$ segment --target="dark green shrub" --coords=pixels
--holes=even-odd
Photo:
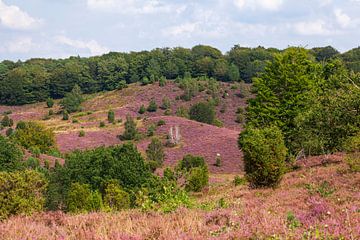
[[[110,180],[106,185],[106,187],[104,191],[104,204],[111,209],[117,211],[130,208],[130,196],[127,192],[122,189],[116,180]]]
[[[156,138],[153,138],[148,146],[146,151],[147,159],[150,161],[154,161],[157,163],[157,167],[161,167],[163,164],[164,158],[165,156],[163,148],[163,145],[160,139]]]
[[[47,106],[48,108],[52,108],[54,104],[54,100],[52,98],[48,98],[46,101]]]
[[[156,126],[153,124],[152,124],[148,127],[147,132],[147,136],[149,137],[154,136],[156,130]]]
[[[164,76],[162,76],[159,80],[159,85],[160,87],[164,87],[166,84],[166,80]]]
[[[30,157],[29,157],[25,163],[26,168],[29,168],[35,170],[39,167],[40,167],[40,162],[38,158]]]
[[[47,180],[42,174],[37,171],[29,170],[24,171],[8,172],[0,171],[0,220],[5,219],[13,215],[22,214],[28,215],[34,212],[38,212],[42,211],[45,202],[44,193],[46,189],[47,185]]]
[[[167,167],[166,167],[163,172],[163,178],[167,180],[168,181],[176,181],[176,177],[175,173],[171,168]]]
[[[80,87],[77,85],[75,85],[71,92],[67,93],[66,94],[65,96],[60,102],[61,107],[69,113],[71,113],[76,112],[81,110],[81,104],[84,100],[82,96],[82,93]]]
[[[166,125],[166,124],[165,120],[162,119],[157,122],[157,126],[161,126]]]
[[[127,88],[127,84],[125,80],[121,80],[118,85],[117,89],[120,90],[125,89],[123,88]]]
[[[74,119],[73,118],[72,123],[79,123],[79,120],[78,119]]]
[[[82,129],[79,133],[79,137],[84,137],[85,135],[85,131],[83,130]]]
[[[67,111],[68,110],[63,110],[62,115],[63,115],[62,120],[69,120],[69,115]]]
[[[13,171],[21,169],[22,165],[23,153],[19,147],[9,139],[4,137],[0,135],[0,172],[3,171]]]
[[[285,147],[283,135],[278,127],[269,127],[261,129],[248,128],[240,134],[239,141],[239,146],[242,150],[244,154],[245,171],[247,178],[252,185],[256,187],[261,187],[276,186],[280,181],[285,171],[285,161],[287,153],[287,148]]]
[[[12,123],[11,125],[11,120],[8,115],[5,115],[2,120],[1,123],[2,126],[5,127],[11,127]]]
[[[13,128],[9,128],[5,131],[7,132],[5,133],[7,137],[10,137],[14,132]]]
[[[55,136],[52,130],[50,129],[46,129],[42,124],[34,122],[25,122],[25,126],[21,126],[24,128],[18,128],[13,135],[13,137],[19,144],[27,149],[29,149],[32,147],[36,147],[40,149],[41,153],[45,153],[50,150],[50,149],[55,147]]]
[[[171,103],[169,98],[168,97],[164,97],[162,100],[162,104],[160,108],[164,110],[166,110],[170,108],[171,107]]]
[[[137,127],[136,129],[136,124],[132,117],[129,114],[126,118],[125,126],[125,130],[123,134],[120,138],[122,140],[134,140],[138,134]]]
[[[144,114],[146,111],[146,109],[144,105],[141,105],[141,106],[138,112],[140,114]]]
[[[104,128],[105,126],[105,122],[101,121],[99,124],[100,129],[101,128]]]
[[[115,121],[115,114],[113,110],[109,110],[108,113],[108,122],[110,123],[114,123]]]
[[[208,185],[209,177],[207,166],[202,166],[204,167],[197,167],[191,168],[186,179],[186,184],[185,188],[187,191],[200,192],[204,187]]]
[[[213,105],[208,103],[202,102],[201,102],[194,105],[190,108],[190,113],[189,111],[190,119],[193,120],[209,124],[213,124],[215,120],[215,110]]]
[[[188,154],[187,155],[186,154],[180,162],[179,161],[178,168],[181,170],[189,171],[191,168],[200,167],[205,167],[206,165],[204,158],[200,156],[195,156]]]
[[[223,122],[221,120],[217,119],[215,119],[213,123],[213,125],[214,125],[221,128],[222,127],[224,126]]]
[[[38,148],[40,147],[34,146],[33,146],[29,148],[29,150],[32,154],[34,156],[38,158],[39,156],[40,158],[41,150]]]
[[[154,99],[152,100],[151,100],[148,107],[147,106],[147,111],[150,112],[156,112],[157,110],[157,105]]]

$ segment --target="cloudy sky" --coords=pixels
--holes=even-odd
[[[195,1],[185,0],[152,0],[148,1],[138,0],[0,0],[0,60],[7,59],[13,60],[40,57],[62,58],[74,55],[86,56],[97,55],[111,51],[130,51],[147,50],[159,47],[174,47],[178,46],[191,47],[197,44],[208,44],[216,47],[226,53],[234,44],[253,47],[260,45],[267,47],[285,48],[290,45],[310,47],[332,45],[342,52],[360,46],[360,0],[210,0],[206,1],[200,0]]]

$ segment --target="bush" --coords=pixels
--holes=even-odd
[[[167,109],[164,111],[164,115],[167,116],[171,115],[172,113],[171,109]]]
[[[82,96],[82,93],[80,87],[77,85],[75,85],[71,92],[67,93],[63,99],[60,102],[61,107],[69,113],[71,113],[76,112],[81,110],[81,104],[84,100]]]
[[[208,103],[202,102],[201,102],[194,105],[190,108],[190,113],[189,111],[190,119],[193,120],[209,124],[213,124],[215,120],[215,110],[213,105]]]
[[[29,149],[32,147],[36,147],[40,149],[41,153],[45,153],[50,150],[50,149],[55,147],[55,136],[52,130],[48,129],[45,128],[42,124],[34,122],[26,122],[23,128],[17,129],[13,135],[13,137],[19,144],[27,149]]]
[[[157,122],[157,126],[161,126],[166,125],[166,124],[165,120],[162,119]]]
[[[180,107],[176,110],[176,116],[186,118],[191,118],[189,117],[189,113],[188,109],[182,106]]]
[[[44,195],[43,194],[47,186],[47,182],[44,176],[40,173],[36,171],[30,170],[24,170],[26,171],[8,172],[0,172],[0,220],[6,219],[12,215],[21,214],[30,214],[34,212],[42,211],[45,201]]]
[[[239,176],[235,176],[233,182],[235,186],[243,185],[246,184],[247,180],[246,182],[246,179]]]
[[[188,191],[200,192],[204,187],[208,185],[209,177],[207,166],[202,166],[204,167],[196,167],[191,169],[187,177],[186,178],[186,184],[185,189]]]
[[[5,133],[7,137],[10,137],[14,132],[13,128],[9,128],[5,131],[7,132]]]
[[[287,153],[287,148],[285,147],[284,140],[281,130],[277,127],[270,127],[261,129],[248,128],[240,134],[239,141],[239,146],[242,150],[244,154],[245,171],[247,178],[252,185],[256,187],[261,187],[276,186],[280,181],[285,171],[285,161]]]
[[[144,114],[146,111],[146,109],[144,105],[141,105],[141,106],[138,112],[140,114]]]
[[[100,129],[101,128],[104,128],[105,126],[105,122],[101,121],[99,124]]]
[[[129,114],[126,118],[125,126],[125,130],[122,136],[121,135],[121,140],[131,140],[135,139],[138,134],[137,127],[136,129],[136,124],[132,117]]]
[[[147,132],[147,136],[149,137],[154,136],[154,134],[156,130],[156,126],[153,124],[152,124],[148,127]]]
[[[8,117],[10,116],[6,115],[5,115],[2,120],[1,123],[2,126],[5,127],[11,127],[13,124],[13,120]]]
[[[179,161],[178,168],[181,170],[189,171],[191,168],[200,167],[205,167],[206,165],[204,158],[200,156],[195,156],[188,154],[187,155],[186,154],[180,162]]]
[[[106,185],[106,187],[104,191],[104,204],[111,209],[117,211],[130,208],[130,196],[126,191],[122,190],[122,189],[116,180],[110,180]]]
[[[0,171],[13,171],[21,169],[22,165],[23,153],[20,148],[9,139],[4,137],[0,135]]]
[[[82,129],[79,133],[79,137],[84,137],[85,135],[85,131],[83,130]]]
[[[100,196],[98,192],[92,192],[89,184],[81,184],[77,182],[73,183],[72,183],[66,197],[67,211],[75,213],[78,213],[94,211],[99,210],[102,208],[102,204],[101,195]]]
[[[47,106],[48,108],[52,108],[54,104],[54,100],[52,98],[48,98],[46,101]]]
[[[54,112],[51,108],[48,112],[48,116],[50,116],[54,115]]]
[[[108,122],[110,123],[114,123],[115,121],[115,114],[113,110],[109,110],[108,113]]]
[[[171,103],[169,98],[168,97],[164,97],[162,100],[162,104],[160,108],[164,110],[166,110],[170,108],[171,107]]]
[[[40,157],[41,152],[39,148],[36,146],[32,146],[34,147],[30,147],[29,150],[32,154],[34,156],[38,158],[39,157]]]
[[[162,76],[159,80],[159,85],[160,87],[164,87],[166,85],[166,81],[165,77]]]
[[[146,151],[147,159],[150,161],[154,161],[157,163],[157,167],[161,167],[163,164],[164,158],[165,156],[163,148],[163,145],[160,139],[156,138],[153,138],[148,146]]]
[[[63,114],[62,112],[63,115],[62,120],[69,120],[69,115],[67,110],[63,110]]]
[[[351,172],[360,172],[360,152],[357,152],[353,153],[349,153],[345,158],[345,160],[349,167]]]
[[[360,132],[355,135],[351,137],[350,137],[345,141],[343,145],[343,149],[347,152],[360,152]]]
[[[147,106],[147,111],[150,112],[156,112],[157,110],[157,105],[154,99],[152,100],[151,100],[148,107]]]

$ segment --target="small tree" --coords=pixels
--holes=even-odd
[[[52,108],[54,104],[54,100],[52,98],[48,98],[46,101],[47,106],[48,108]]]
[[[198,167],[192,168],[189,172],[187,177],[186,178],[186,184],[185,189],[188,191],[200,192],[204,187],[208,185],[209,179],[209,175],[207,166],[202,166],[204,167]]]
[[[164,110],[166,110],[170,108],[171,107],[171,103],[169,98],[168,97],[164,97],[162,100],[162,104],[160,108]]]
[[[144,105],[141,105],[141,106],[138,112],[140,114],[144,114],[146,111],[146,109]]]
[[[163,75],[159,80],[159,85],[160,87],[164,87],[166,84],[166,79]]]
[[[240,76],[239,69],[235,64],[231,64],[229,68],[228,69],[228,76],[229,80],[233,82],[238,81],[240,80]]]
[[[11,125],[11,120],[8,115],[5,115],[2,120],[1,123],[2,126],[5,127],[10,127]]]
[[[20,148],[9,139],[4,137],[0,135],[0,171],[12,171],[21,169],[22,165],[23,154]]]
[[[150,102],[148,108],[147,106],[147,111],[150,112],[156,112],[157,110],[157,105],[154,99],[153,98]]]
[[[81,104],[84,100],[82,96],[82,93],[80,87],[77,85],[75,85],[71,92],[66,94],[65,97],[61,100],[60,105],[62,106],[63,110],[65,110],[70,113],[80,111],[81,109]]]
[[[285,146],[284,139],[281,130],[277,127],[266,127],[268,128],[259,129],[249,128],[240,134],[239,141],[239,146],[242,150],[244,154],[245,170],[248,180],[253,186],[258,187],[276,186],[280,181],[285,171],[285,161],[287,153],[287,149]]]
[[[67,110],[63,110],[62,115],[63,115],[62,120],[66,120],[64,121],[69,120],[69,115]]]
[[[110,123],[114,123],[115,121],[115,114],[113,110],[109,110],[108,113],[108,122]]]
[[[119,183],[115,180],[110,180],[107,184],[104,192],[104,202],[106,206],[113,210],[117,211],[130,208],[130,195],[120,187]]]
[[[178,168],[181,170],[188,171],[192,168],[201,167],[205,167],[206,165],[204,158],[200,156],[195,156],[188,154],[187,155],[186,154],[180,162],[179,161]]]
[[[90,187],[88,184],[72,183],[68,192],[66,200],[67,207],[67,211],[77,213],[90,211],[93,208],[91,207],[92,201],[92,193]]]
[[[161,167],[163,164],[164,159],[165,155],[164,153],[163,146],[162,142],[157,138],[153,138],[148,146],[148,147],[146,151],[147,158],[149,161],[153,161],[157,162],[157,167]]]
[[[213,124],[215,120],[215,109],[213,105],[208,103],[202,102],[201,102],[194,105],[190,108],[190,119],[200,122],[206,123],[209,124]]]
[[[125,131],[121,137],[121,139],[126,140],[132,140],[136,138],[136,136],[138,133],[136,126],[136,124],[133,118],[129,115],[127,115],[125,125]]]

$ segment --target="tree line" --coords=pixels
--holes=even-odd
[[[75,85],[79,85],[82,92],[87,94],[96,92],[113,90],[125,87],[128,83],[140,82],[147,83],[156,81],[164,78],[169,79],[183,78],[187,76],[198,77],[206,76],[221,81],[239,81],[252,82],[252,78],[257,76],[264,71],[267,62],[273,60],[276,53],[282,52],[282,50],[262,47],[248,48],[236,45],[224,55],[220,50],[210,46],[198,45],[190,49],[181,47],[171,48],[164,48],[147,51],[125,53],[113,52],[99,56],[86,58],[72,57],[65,59],[43,59],[39,58],[15,62],[5,60],[0,63],[0,104],[13,105],[19,105],[43,101],[49,98],[57,99],[62,98],[73,89]],[[360,71],[360,47],[341,54],[332,46],[311,49],[310,52],[315,60],[322,61],[338,57],[344,61],[348,69],[358,72]]]

